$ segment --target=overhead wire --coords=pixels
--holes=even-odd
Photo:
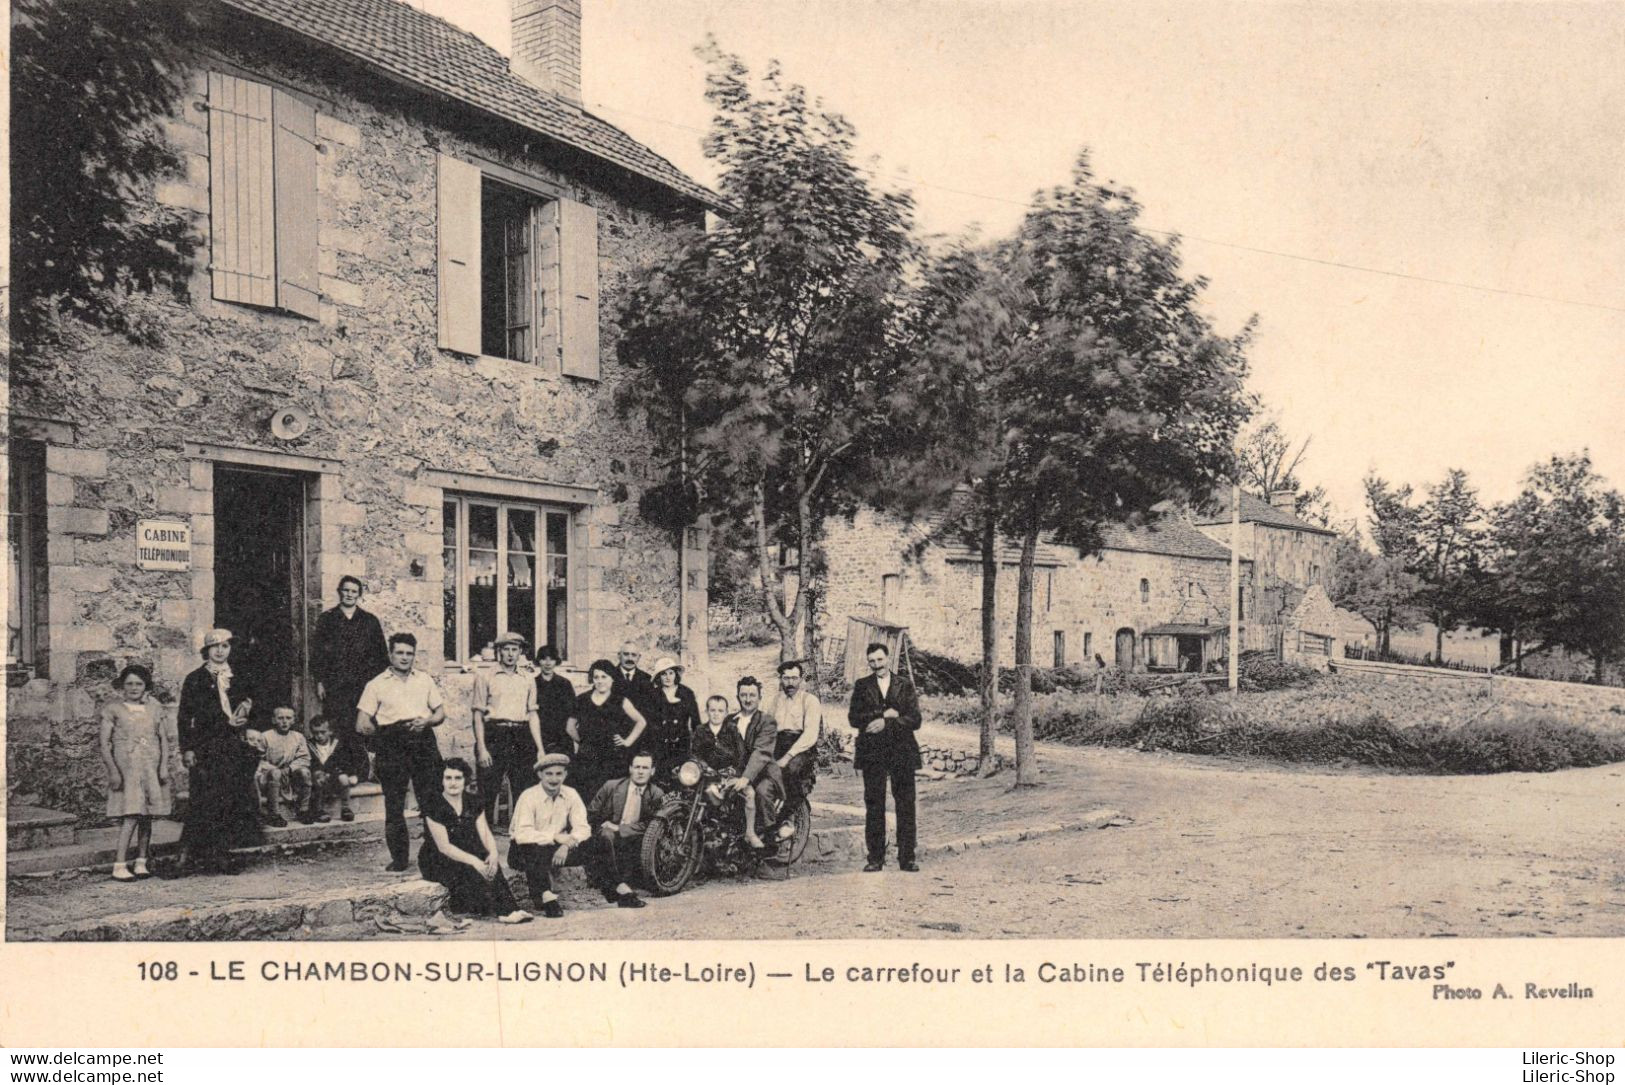
[[[1142,225],[1144,232],[1222,248],[1252,253],[1355,272],[1505,296],[1625,314],[1625,306],[1511,289],[1392,270],[1223,240]],[[892,170],[888,178],[894,183],[915,185],[966,197],[1023,208],[1029,207],[1029,202],[934,183],[904,172]],[[600,102],[593,102],[592,108],[704,135],[707,130],[665,118],[645,114]]]

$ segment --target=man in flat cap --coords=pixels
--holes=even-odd
[[[591,836],[586,809],[577,791],[563,784],[571,759],[563,753],[549,753],[542,756],[534,766],[540,781],[521,795],[515,805],[510,826],[511,845],[508,858],[510,867],[524,872],[533,904],[544,918],[562,918],[563,909],[551,882],[553,870],[580,861],[579,849]]]
[[[527,651],[524,638],[515,632],[505,632],[495,641],[497,668],[494,672],[477,671],[474,679],[471,706],[482,805],[489,825],[495,826],[495,807],[503,778],[508,780],[514,801],[534,783],[534,765],[542,750],[536,683],[518,670],[519,659]]]

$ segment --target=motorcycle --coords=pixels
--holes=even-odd
[[[811,835],[810,802],[798,788],[775,823],[764,827],[760,834],[769,843],[762,849],[751,848],[744,839],[744,795],[724,786],[722,774],[700,761],[690,760],[682,765],[675,778],[680,791],[668,798],[646,829],[640,857],[645,880],[655,895],[666,896],[680,892],[698,873],[736,875],[752,871],[762,862],[787,866],[801,859]],[[780,835],[783,825],[794,829],[789,835]]]

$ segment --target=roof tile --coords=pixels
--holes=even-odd
[[[722,205],[717,195],[682,172],[676,166],[618,128],[575,105],[530,84],[510,70],[506,57],[468,32],[396,0],[220,0],[225,6],[260,18],[353,55],[393,75],[535,131],[663,185],[687,197],[713,207]]]

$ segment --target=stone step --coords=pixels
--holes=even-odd
[[[118,831],[116,827],[80,829],[77,840],[70,844],[34,849],[7,855],[7,876],[41,875],[61,870],[110,867],[115,857]],[[376,812],[358,813],[355,822],[345,823],[336,819],[330,823],[305,825],[292,820],[286,828],[264,827],[264,847],[313,844],[382,837],[383,817],[381,808]],[[175,854],[179,850],[180,822],[165,819],[154,821],[151,854],[156,858]],[[416,836],[418,823],[414,817],[408,824]]]
[[[7,855],[15,855],[21,852],[72,844],[75,834],[76,816],[42,807],[27,805],[14,805],[7,809]]]

